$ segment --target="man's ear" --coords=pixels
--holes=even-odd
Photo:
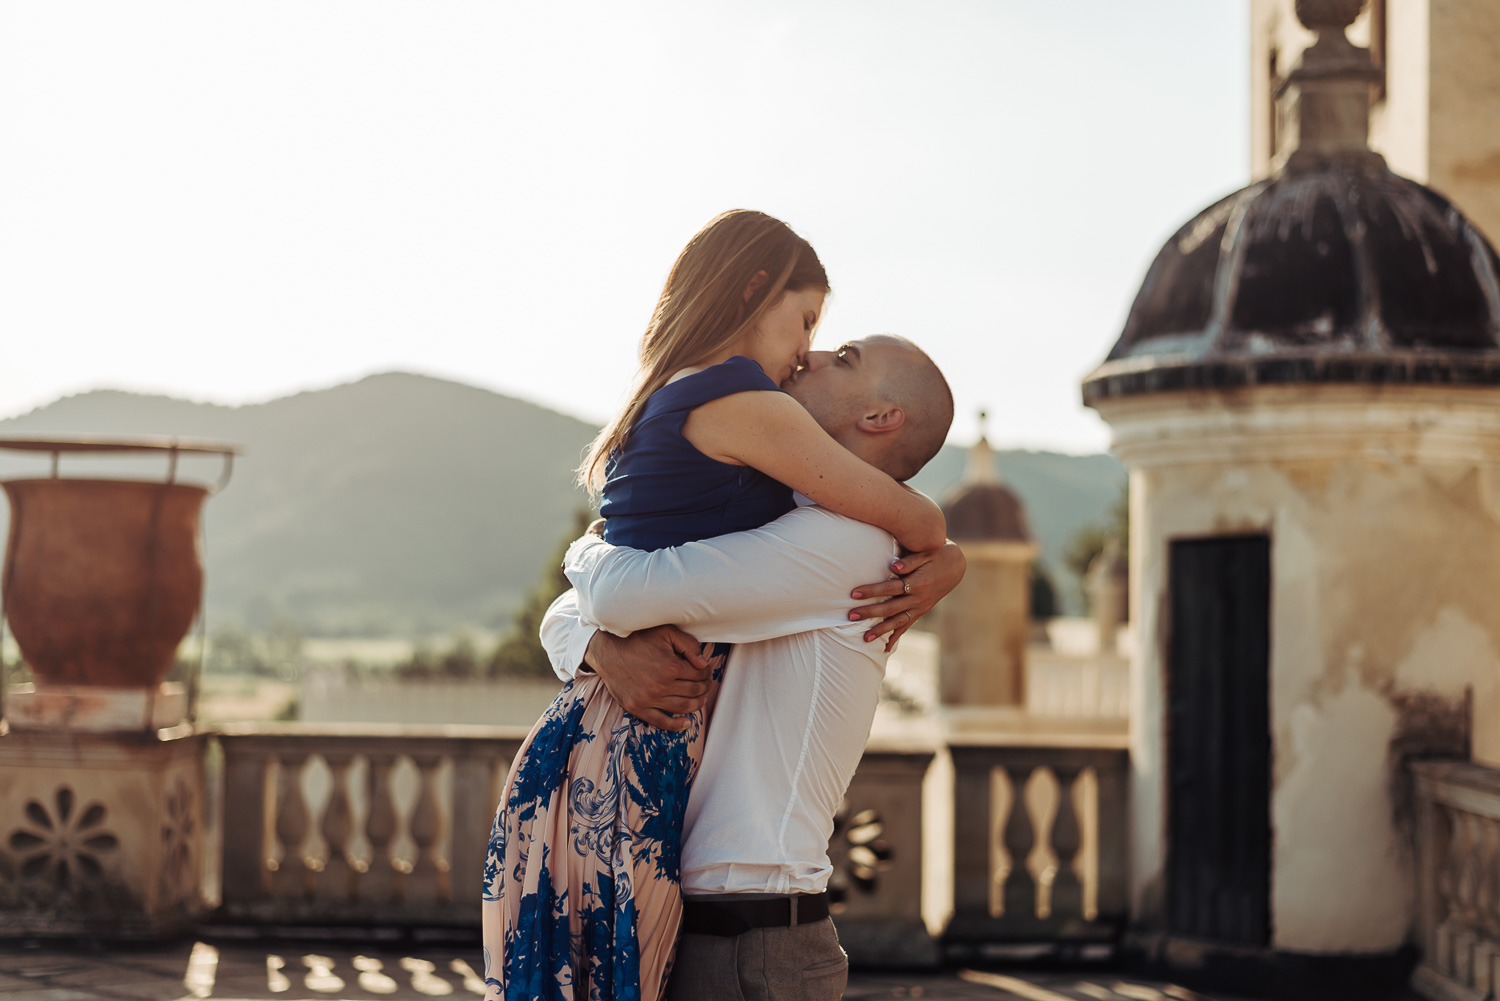
[[[878,408],[873,408],[863,413],[856,423],[859,430],[871,433],[883,433],[897,430],[905,424],[905,414],[902,409],[893,405],[886,405]]]
[[[742,302],[747,305],[754,293],[764,286],[769,279],[768,273],[763,270],[756,272],[751,278],[742,295]]]

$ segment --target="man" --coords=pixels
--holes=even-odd
[[[649,553],[615,547],[588,536],[571,547],[564,567],[576,589],[555,602],[543,626],[543,640],[560,675],[568,678],[584,663],[598,672],[622,706],[644,720],[677,728],[661,711],[687,712],[703,702],[702,676],[679,652],[701,665],[695,641],[736,643],[715,707],[700,770],[689,798],[682,856],[683,932],[667,993],[670,999],[732,998],[816,999],[841,997],[848,965],[827,914],[828,844],[834,817],[867,741],[888,653],[896,638],[959,581],[963,559],[951,543],[923,565],[910,591],[901,580],[862,585],[885,577],[899,553],[887,532],[807,504],[762,528]],[[946,383],[929,358],[904,339],[883,335],[848,343],[835,352],[811,352],[806,367],[783,385],[840,444],[904,481],[939,450],[952,420],[952,401]],[[851,590],[861,597],[889,596],[890,600],[850,612]],[[869,629],[870,612],[886,620]]]

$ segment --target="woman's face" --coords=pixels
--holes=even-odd
[[[810,348],[813,334],[823,309],[825,293],[819,289],[785,292],[760,319],[750,339],[749,354],[771,379],[779,384],[792,376],[802,364]]]

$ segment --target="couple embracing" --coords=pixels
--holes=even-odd
[[[785,224],[760,212],[732,211],[715,218],[690,241],[674,263],[641,346],[642,365],[626,408],[599,434],[582,474],[602,500],[603,532],[574,542],[564,564],[573,588],[550,608],[541,633],[554,667],[567,684],[530,733],[512,767],[497,810],[483,885],[486,1001],[544,998],[601,1001],[720,998],[831,999],[841,997],[848,969],[828,914],[828,837],[869,733],[887,657],[896,640],[960,580],[965,565],[934,502],[903,485],[941,448],[953,416],[951,393],[931,359],[902,338],[877,334],[831,351],[810,350],[830,284],[814,250]]]

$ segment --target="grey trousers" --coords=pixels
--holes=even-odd
[[[813,923],[789,927],[755,929],[735,937],[686,934],[680,938],[665,997],[667,1001],[837,1001],[842,998],[848,975],[848,963],[830,918]]]

